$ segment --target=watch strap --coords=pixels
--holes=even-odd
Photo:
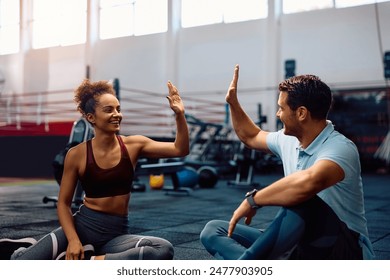
[[[257,204],[256,203],[254,200],[253,193],[253,195],[246,196],[248,197],[246,198],[252,209],[258,209],[262,207]]]

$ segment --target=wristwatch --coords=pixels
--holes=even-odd
[[[258,205],[254,200],[254,196],[257,192],[258,190],[256,189],[251,190],[253,191],[247,192],[245,196],[252,209],[258,209],[262,207],[263,206]]]

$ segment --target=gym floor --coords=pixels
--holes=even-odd
[[[227,180],[220,179],[214,188],[195,188],[188,195],[184,193],[168,193],[163,190],[153,190],[148,187],[148,177],[140,177],[140,182],[144,182],[147,186],[145,192],[134,192],[131,199],[130,212],[130,224],[134,234],[159,236],[171,241],[175,248],[175,260],[204,260],[213,259],[204,249],[199,240],[199,233],[208,221],[214,219],[222,219],[229,220],[232,213],[242,200],[245,193],[253,187],[249,186],[241,186],[229,185]],[[56,196],[59,188],[55,180],[38,179],[0,178],[0,238],[13,238],[32,237],[39,238],[59,226],[54,203],[42,203],[43,196]],[[371,174],[363,174],[366,209],[370,239],[372,240],[377,259],[382,260],[390,260],[390,190],[390,175]],[[258,213],[252,223],[256,227],[263,228],[269,223],[278,209],[277,207],[264,207]],[[277,173],[255,175],[253,182],[257,182],[262,186],[266,186],[283,175]],[[165,185],[169,185],[169,178],[165,178]]]

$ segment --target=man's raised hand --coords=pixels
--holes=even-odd
[[[234,72],[232,80],[229,87],[225,98],[227,103],[230,104],[233,102],[237,101],[237,87],[239,75],[239,65],[237,64],[234,69]]]

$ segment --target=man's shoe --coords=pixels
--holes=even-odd
[[[38,241],[32,238],[23,238],[21,239],[0,239],[0,259],[3,260],[10,260],[11,257],[15,250],[22,247],[27,248],[33,245]]]

